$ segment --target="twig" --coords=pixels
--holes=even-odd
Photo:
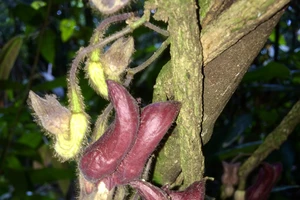
[[[254,169],[274,150],[279,148],[284,141],[286,141],[287,138],[292,132],[295,128],[300,122],[300,99],[292,108],[277,127],[265,138],[265,140],[256,150],[243,164],[240,168],[239,171],[239,180],[240,180],[238,189],[240,190],[244,190],[246,185],[246,180],[248,176],[252,171]]]
[[[160,47],[150,58],[140,65],[134,68],[131,68],[127,69],[126,80],[125,80],[123,85],[126,87],[128,87],[130,84],[135,74],[143,70],[147,67],[161,55],[163,51],[167,48],[170,43],[170,38],[167,38],[162,44]]]
[[[167,37],[169,36],[169,32],[166,30],[162,29],[159,27],[149,22],[145,22],[145,23],[144,25],[149,28],[162,35]]]
[[[73,61],[71,67],[69,74],[70,93],[68,94],[70,95],[69,99],[75,99],[79,101],[82,101],[82,99],[77,97],[72,98],[73,95],[81,94],[80,93],[80,89],[77,85],[78,80],[77,80],[76,76],[77,72],[77,68],[79,67],[81,61],[83,61],[86,56],[97,48],[101,48],[111,42],[131,32],[135,29],[139,27],[149,20],[150,15],[150,11],[145,11],[144,16],[133,22],[132,22],[126,27],[122,30],[106,38],[100,42],[96,44],[83,48],[78,51],[77,55]],[[104,25],[99,25],[100,29],[104,29],[108,22],[110,22],[115,21],[110,19],[104,22]],[[78,108],[72,108],[72,110],[77,112],[82,109]],[[72,90],[78,91],[74,94]],[[83,102],[80,102],[80,105],[84,105]],[[116,20],[120,20],[117,17]]]
[[[168,46],[170,43],[170,38],[169,38],[165,40],[160,47],[150,58],[140,65],[134,68],[131,68],[127,70],[127,73],[130,74],[134,75],[135,74],[143,70],[159,57],[162,53]]]

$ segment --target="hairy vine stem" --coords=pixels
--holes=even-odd
[[[134,68],[131,68],[127,70],[126,80],[124,84],[127,88],[128,87],[133,78],[133,76],[137,73],[138,73],[143,70],[147,67],[160,56],[163,52],[168,46],[170,43],[170,38],[167,38],[161,45],[159,49],[148,59],[143,63],[140,65]]]

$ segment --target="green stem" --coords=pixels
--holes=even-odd
[[[243,164],[240,168],[239,171],[239,180],[240,178],[239,186],[239,190],[244,190],[246,185],[246,180],[248,176],[252,171],[254,169],[273,151],[281,146],[283,142],[285,142],[287,138],[292,132],[295,128],[300,122],[300,99],[292,108],[277,127],[266,137],[264,141],[256,150]]]

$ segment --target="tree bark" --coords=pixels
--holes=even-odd
[[[168,99],[175,99],[181,101],[183,106],[177,122],[177,127],[163,146],[158,156],[154,173],[154,181],[160,184],[173,183],[182,170],[184,181],[184,187],[196,180],[203,178],[204,168],[204,159],[201,148],[202,144],[206,144],[211,137],[215,121],[236,89],[250,65],[265,43],[283,13],[288,0],[257,0],[253,1],[233,0],[213,1],[199,0],[197,5],[192,1],[169,1],[157,0],[148,2],[158,9],[154,19],[167,21],[171,39],[171,61],[164,66],[157,79],[154,92],[153,101],[160,101]],[[199,24],[202,29],[199,33]]]

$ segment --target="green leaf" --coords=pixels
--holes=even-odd
[[[12,90],[17,91],[24,90],[25,86],[22,84],[21,83],[9,80],[0,80],[0,90]]]
[[[261,120],[262,121],[268,124],[273,124],[278,120],[279,116],[277,111],[275,110],[277,109],[274,109],[269,111],[265,110],[260,110],[258,111],[259,117]]]
[[[34,1],[31,3],[31,7],[36,10],[40,9],[42,7],[46,6],[46,2],[42,1]]]
[[[5,44],[0,53],[0,80],[4,80],[8,79],[10,73],[13,66],[18,55],[23,42],[23,38],[21,36],[17,36],[11,39]]]
[[[54,63],[55,55],[55,37],[56,37],[55,33],[51,30],[47,30],[40,41],[41,41],[41,53],[44,58],[50,63]]]
[[[72,179],[75,178],[75,174],[76,174],[74,170],[68,169],[49,168],[42,168],[44,169],[33,170],[29,171],[29,175],[33,183],[39,184],[47,182],[55,181],[60,180]]]
[[[70,39],[74,32],[74,29],[76,25],[76,23],[74,19],[65,19],[61,20],[60,24],[61,38],[63,42],[65,42]]]
[[[263,142],[261,141],[255,141],[257,142],[252,142],[243,144],[227,150],[217,153],[217,157],[218,156],[220,160],[225,160],[229,158],[231,158],[241,153],[251,153]]]
[[[22,165],[17,157],[10,155],[12,156],[7,156],[5,161],[6,163],[6,167],[12,169],[18,170],[22,170],[23,169]]]
[[[23,144],[27,146],[33,148],[31,149],[36,149],[40,144],[42,140],[42,134],[40,133],[30,132],[32,133],[24,133],[18,141],[18,143]]]
[[[244,114],[237,116],[233,122],[229,131],[229,133],[227,137],[226,136],[226,140],[223,144],[223,147],[226,147],[230,145],[239,138],[240,135],[251,125],[252,121],[252,116],[249,114]]]
[[[14,189],[18,196],[19,195],[24,195],[26,191],[28,188],[28,182],[27,180],[25,171],[23,170],[7,168],[3,171],[5,171],[5,175],[9,182],[9,183],[13,185]]]
[[[243,79],[244,82],[263,81],[270,81],[270,80],[275,78],[282,79],[286,79],[290,77],[290,70],[284,65],[280,63],[276,62],[270,62],[265,66],[252,71],[246,73]]]
[[[29,23],[34,19],[37,13],[36,9],[35,11],[31,6],[24,4],[20,3],[16,5],[16,7],[11,11],[13,11],[14,17],[15,17],[21,20],[22,22]]]
[[[281,33],[279,36],[279,42],[278,40],[279,45],[286,45],[286,41],[283,35]],[[276,35],[275,31],[275,29],[269,37],[269,39],[271,42],[275,42],[275,33]]]
[[[62,76],[62,77],[55,78],[53,81],[45,82],[37,85],[32,88],[33,91],[46,90],[51,90],[58,87],[66,87],[67,83],[66,85],[66,76]]]

